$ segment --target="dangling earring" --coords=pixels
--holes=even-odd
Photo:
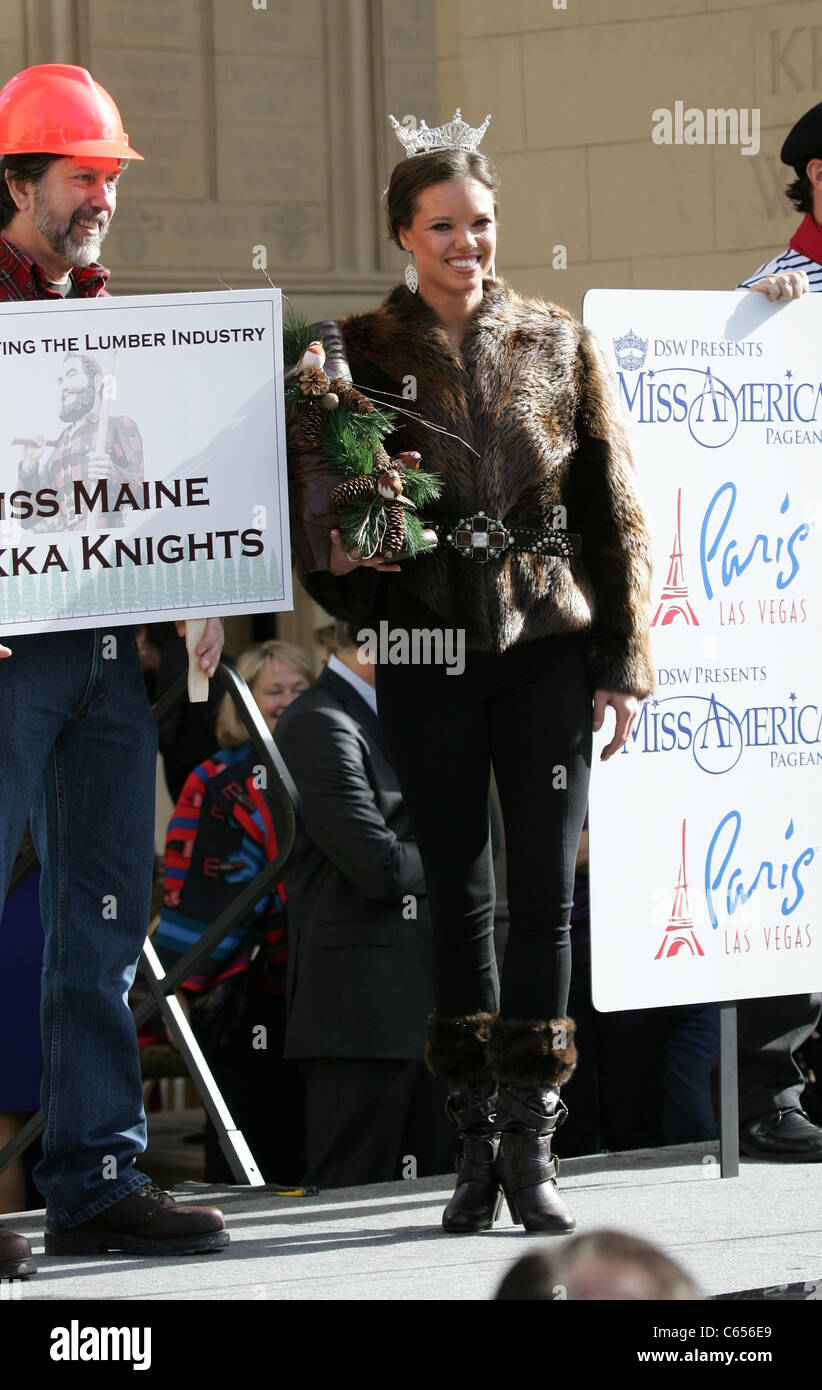
[[[413,252],[409,252],[409,262],[405,269],[405,280],[407,287],[411,293],[417,293],[419,282],[418,272],[414,261]]]
[[[489,268],[489,277],[492,282],[496,282],[495,262],[493,259]]]

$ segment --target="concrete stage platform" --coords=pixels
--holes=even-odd
[[[444,1235],[438,1222],[451,1187],[446,1179],[436,1178],[326,1192],[310,1197],[290,1198],[262,1189],[180,1184],[174,1194],[189,1202],[208,1201],[221,1205],[231,1231],[231,1245],[221,1253],[168,1260],[115,1256],[91,1258],[46,1258],[42,1252],[42,1212],[3,1217],[4,1224],[29,1236],[38,1259],[39,1274],[22,1284],[22,1300],[78,1299],[307,1300],[489,1300],[513,1261],[543,1240],[511,1226],[506,1209],[494,1231],[466,1237]],[[560,1183],[577,1218],[579,1232],[606,1225],[651,1238],[685,1265],[709,1295],[822,1280],[822,1164],[765,1163],[743,1159],[739,1179],[720,1180],[716,1143],[567,1159]]]

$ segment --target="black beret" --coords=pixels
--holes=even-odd
[[[819,103],[804,114],[794,126],[786,138],[782,147],[780,156],[783,163],[794,168],[798,176],[804,175],[808,162],[815,158],[822,158],[822,103]]]

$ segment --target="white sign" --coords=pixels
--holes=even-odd
[[[292,608],[288,519],[280,291],[260,290],[0,304],[0,415],[7,438],[0,453],[0,636],[188,617],[276,611]]]
[[[592,960],[595,1005],[607,1010],[799,993],[822,989],[822,546],[822,295],[775,306],[756,293],[589,291],[584,317],[610,359],[630,428],[640,490],[653,537],[652,634],[657,690],[644,704],[625,749],[602,765],[595,750],[590,817]]]

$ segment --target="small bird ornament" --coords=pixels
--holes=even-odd
[[[403,483],[397,467],[390,467],[376,474],[376,489],[380,496],[387,501],[393,501],[403,493]]]
[[[302,352],[294,370],[297,375],[315,368],[322,371],[325,365],[326,353],[322,342],[314,339]]]

